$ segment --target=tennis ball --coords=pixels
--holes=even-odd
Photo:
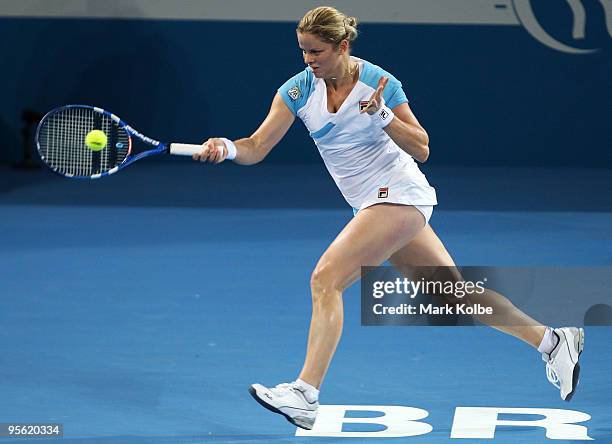
[[[86,136],[85,141],[85,145],[90,149],[94,151],[99,151],[106,147],[107,142],[107,138],[106,134],[102,131],[97,129],[89,132]]]

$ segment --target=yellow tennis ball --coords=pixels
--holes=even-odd
[[[99,151],[106,147],[107,142],[107,138],[106,134],[102,131],[97,129],[89,132],[86,136],[85,141],[85,145],[90,149],[94,151]]]

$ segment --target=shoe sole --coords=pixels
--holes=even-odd
[[[578,382],[579,382],[580,368],[578,360],[577,362],[573,370],[572,381],[572,391],[566,396],[565,401],[570,402],[577,388]],[[583,351],[584,343],[584,330],[581,328],[579,328],[579,342],[578,359]]]
[[[256,390],[252,387],[250,387],[249,392],[252,397],[257,402],[263,407],[272,412],[279,414],[283,416],[291,423],[297,427],[307,430],[311,430],[313,427],[308,427],[304,425],[297,422],[292,418],[278,409],[268,404],[260,398],[257,394]]]

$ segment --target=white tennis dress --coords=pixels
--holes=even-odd
[[[376,89],[381,76],[390,78],[383,92],[383,102],[391,109],[408,101],[400,83],[396,78],[376,65],[355,57],[351,57],[359,66],[359,80],[336,113],[330,113],[327,108],[327,96],[325,80],[315,77],[310,67],[291,78],[280,87],[278,91],[290,110],[303,121],[316,145],[328,170],[348,203],[357,211],[382,202],[419,206],[432,206],[437,204],[435,189],[430,185],[412,157],[401,149],[383,129],[377,127],[367,113],[360,114],[360,107],[367,103]],[[431,207],[426,215],[427,220],[431,214]]]

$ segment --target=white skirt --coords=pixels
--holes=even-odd
[[[437,204],[437,199],[435,189],[430,185],[425,177],[413,161],[408,163],[395,164],[391,169],[378,175],[375,185],[370,182],[368,190],[363,194],[363,198],[358,208],[354,208],[354,214],[367,207],[381,203],[389,203],[413,206],[423,214],[428,223],[433,211],[433,206]]]

